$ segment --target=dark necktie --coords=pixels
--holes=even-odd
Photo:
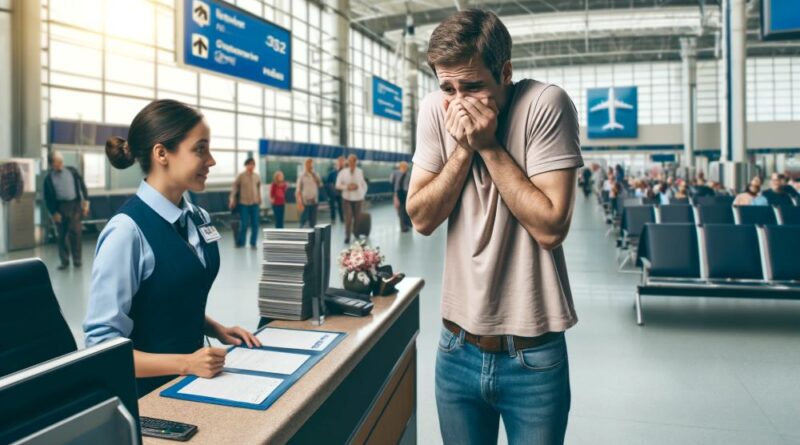
[[[173,224],[177,231],[180,236],[188,243],[188,224],[186,220],[187,214],[183,212],[177,221]]]

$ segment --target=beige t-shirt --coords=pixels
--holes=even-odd
[[[321,183],[319,175],[315,172],[309,173],[305,170],[297,181],[297,190],[300,194],[304,205],[314,205],[318,203],[319,188]]]
[[[246,172],[242,172],[237,177],[233,185],[230,197],[231,199],[235,199],[238,192],[238,204],[245,205],[254,205],[260,203],[260,176],[256,173],[249,174]]]
[[[442,316],[474,334],[536,336],[549,332],[565,331],[577,322],[571,295],[563,251],[560,246],[549,251],[542,248],[508,210],[479,155],[475,155],[466,183],[459,200],[449,218],[442,296]],[[498,123],[498,139],[518,165],[526,171],[528,177],[555,170],[581,167],[583,163],[580,152],[578,115],[574,105],[562,88],[533,80],[523,80],[515,84],[506,119]],[[426,96],[421,104],[417,132],[417,147],[413,160],[414,165],[433,173],[439,173],[457,146],[454,139],[448,136],[444,124],[443,92],[437,91]]]

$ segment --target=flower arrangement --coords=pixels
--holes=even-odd
[[[360,281],[365,286],[370,286],[377,273],[377,267],[381,265],[385,258],[380,252],[378,247],[373,248],[366,245],[362,242],[357,241],[340,253],[338,261],[341,274],[345,281],[352,282],[356,280]]]

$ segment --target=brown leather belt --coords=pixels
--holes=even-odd
[[[500,352],[508,352],[510,344],[508,343],[509,336],[505,335],[493,335],[481,336],[472,334],[464,330],[459,325],[443,318],[444,327],[458,337],[464,331],[464,340],[469,343],[474,345],[485,352],[499,353]],[[532,348],[544,345],[558,338],[560,333],[549,332],[536,337],[529,337],[511,336],[513,339],[514,350],[518,350]]]

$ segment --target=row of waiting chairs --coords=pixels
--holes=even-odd
[[[620,224],[619,238],[617,243],[618,249],[618,257],[622,256],[623,251],[632,248],[629,255],[623,257],[620,270],[632,259],[633,250],[645,224],[650,223],[674,223],[768,225],[800,225],[800,207],[744,206],[702,205],[697,206],[681,205],[663,205],[658,207],[651,205],[632,205],[624,208]]]
[[[82,222],[85,224],[101,224],[106,223],[109,219],[115,215],[125,202],[134,195],[130,194],[94,195],[89,197],[90,207],[90,216]],[[190,198],[194,204],[204,208],[212,217],[226,214],[229,210],[228,205],[229,191],[206,191],[208,192],[198,193],[190,192]]]
[[[635,302],[637,324],[643,325],[641,297],[645,295],[665,296],[800,299],[800,263],[797,259],[797,254],[800,250],[800,226],[713,224],[699,225],[689,224],[647,223],[644,228],[637,254],[637,263],[641,265],[642,281],[637,287]]]

